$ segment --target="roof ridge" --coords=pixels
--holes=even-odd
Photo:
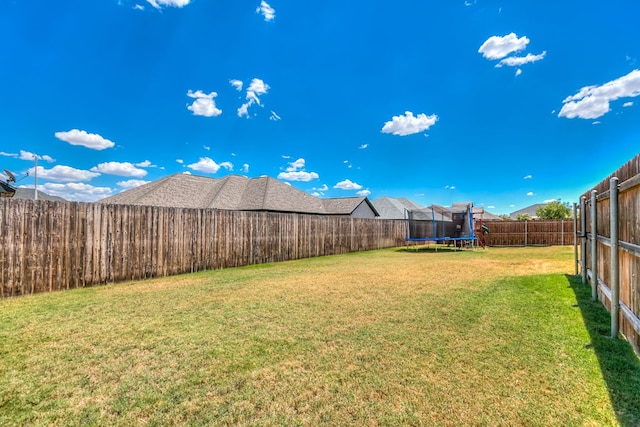
[[[266,182],[264,190],[262,203],[261,207],[264,209],[266,207],[267,203],[267,197],[269,189],[270,178],[268,177],[264,177],[266,178]]]
[[[213,185],[209,192],[210,192],[211,196],[209,203],[209,206],[212,206],[224,187],[225,187],[228,181],[228,179],[230,175],[228,175],[223,178],[210,178],[220,185]]]
[[[138,187],[141,194],[139,198],[144,197],[152,191],[163,186],[170,181],[168,180],[172,177],[181,175],[179,173],[175,173],[172,175],[166,176],[163,178],[156,181],[152,181],[147,185],[142,185]]]

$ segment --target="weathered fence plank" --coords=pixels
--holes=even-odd
[[[594,188],[598,193],[596,204],[597,225],[595,231],[590,225],[590,209],[584,209],[583,215],[587,218],[586,225],[587,237],[589,241],[597,240],[596,262],[595,274],[599,283],[598,297],[607,309],[611,311],[611,300],[612,294],[609,288],[612,282],[611,249],[611,223],[610,219],[611,205],[611,193],[610,182],[613,177],[619,178],[617,207],[618,219],[618,251],[619,299],[621,311],[618,317],[620,330],[640,355],[640,254],[636,249],[640,241],[640,155],[638,155],[600,183]],[[588,250],[582,255],[587,261],[586,265],[590,267],[593,256],[592,251]],[[594,276],[592,268],[585,272],[590,276]]]
[[[490,232],[484,236],[488,246],[539,246],[562,245],[573,245],[574,239],[574,224],[573,220],[568,219],[566,220],[543,220],[521,221],[482,221],[489,228]]]
[[[346,217],[172,208],[3,199],[0,204],[0,298],[83,287],[112,282],[172,275],[186,272],[289,260],[301,258],[404,245],[404,223],[398,220],[358,219]]]

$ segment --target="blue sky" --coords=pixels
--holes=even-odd
[[[34,186],[34,154],[38,155],[38,189],[73,200],[92,201],[174,173],[189,173],[219,178],[231,174],[274,177],[319,197],[369,196],[405,197],[424,205],[471,200],[495,213],[508,213],[531,204],[556,199],[571,202],[640,151],[640,3],[636,0],[542,2],[471,0],[324,1],[246,0],[73,0],[58,2],[39,0],[0,0],[0,168],[14,171],[23,186]]]

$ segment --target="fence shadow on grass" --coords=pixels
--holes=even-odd
[[[591,297],[591,287],[587,284],[582,284],[580,276],[566,275],[569,283],[574,292],[586,327],[592,341],[585,346],[593,349],[598,359],[601,371],[608,388],[611,402],[620,426],[640,426],[640,361],[629,343],[623,339],[614,340],[610,338],[610,315],[601,302],[592,302]]]

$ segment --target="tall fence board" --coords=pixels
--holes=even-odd
[[[596,190],[596,230],[591,229],[591,191],[584,194],[585,207],[581,213],[586,219],[586,226],[583,234],[588,241],[586,253],[580,255],[584,261],[584,268],[589,279],[593,281],[591,241],[596,238],[597,246],[597,297],[611,312],[611,286],[612,272],[611,249],[611,217],[610,178],[615,177],[619,178],[618,211],[618,259],[620,311],[619,318],[620,331],[625,335],[636,351],[640,355],[640,186],[640,154],[600,183],[592,190]]]
[[[0,199],[0,298],[77,288],[113,282],[167,276],[181,273],[360,251],[404,245],[404,222],[399,220],[359,219],[346,217],[191,209],[44,201]]]
[[[485,235],[485,240],[488,246],[538,246],[561,245],[573,245],[574,241],[574,227],[573,220],[535,220],[531,221],[483,221],[483,224],[487,226],[490,232]]]

